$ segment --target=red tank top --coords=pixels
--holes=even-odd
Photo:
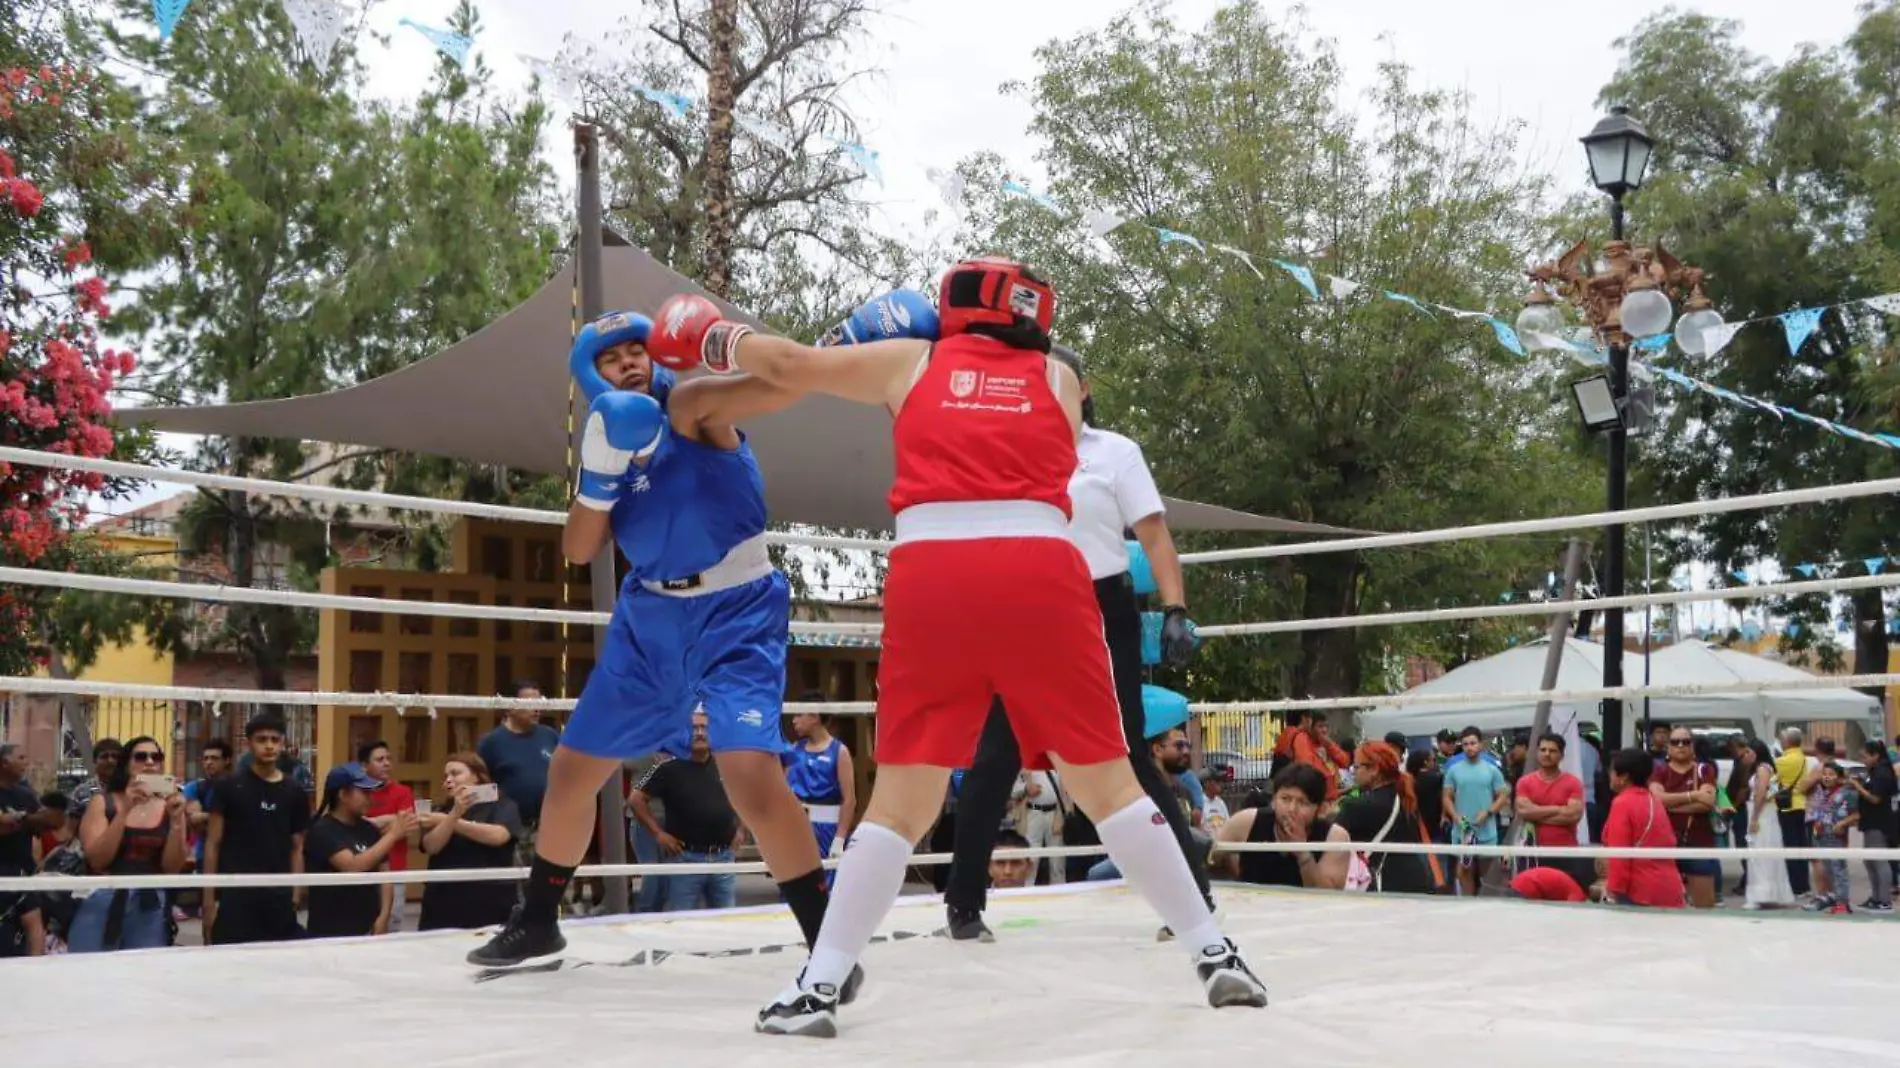
[[[894,515],[914,505],[943,502],[1026,501],[1045,503],[1071,514],[1067,486],[1077,466],[1075,431],[1049,382],[1048,360],[1041,352],[1014,348],[982,335],[960,334],[935,345],[897,416],[894,427],[895,477],[888,501]]]

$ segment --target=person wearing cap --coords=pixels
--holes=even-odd
[[[1220,828],[1231,816],[1223,796],[1224,780],[1219,772],[1210,768],[1203,768],[1197,773],[1206,799],[1203,811],[1203,829],[1210,835],[1216,834]]]
[[[630,564],[595,665],[549,761],[533,860],[520,907],[502,931],[466,957],[476,967],[510,968],[558,956],[567,946],[558,926],[557,909],[594,835],[598,790],[630,760],[658,752],[684,758],[693,751],[695,710],[705,713],[705,737],[731,805],[753,836],[807,942],[817,937],[828,903],[826,880],[810,822],[783,775],[781,726],[791,606],[789,584],[770,559],[765,536],[768,519],[762,474],[740,424],[789,407],[800,395],[753,376],[705,376],[682,382],[649,356],[649,342],[673,321],[623,310],[583,326],[570,349],[568,371],[590,406],[581,433],[578,481],[562,535],[562,553],[572,564],[585,564],[616,547]]]
[[[373,792],[383,784],[357,762],[334,766],[326,776],[318,815],[304,836],[303,855],[305,872],[359,873],[388,870],[390,853],[418,826],[413,809],[395,812],[380,830],[369,818]],[[308,891],[307,931],[312,938],[387,934],[394,894],[390,883],[351,885],[312,885]]]

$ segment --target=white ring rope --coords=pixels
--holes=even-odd
[[[1900,861],[1900,848],[1794,847],[1730,849],[1705,847],[1562,847],[1317,841],[1313,842],[1213,843],[1217,852],[1248,853],[1345,852],[1539,859],[1724,860],[1797,860]],[[0,877],[0,893],[177,888],[233,889],[446,882],[511,881],[527,878],[529,868],[504,868],[249,875],[183,873],[175,875],[113,875],[72,877],[48,875]],[[769,870],[763,862],[697,862],[685,863],[580,865],[576,876],[732,874],[762,874]],[[1105,847],[1095,845],[996,849],[994,859],[1031,859],[1105,855]],[[913,866],[937,866],[953,863],[954,853],[914,854],[907,862]],[[840,861],[827,858],[823,866],[834,869]]]
[[[567,517],[563,512],[340,488],[233,476],[58,454],[0,445],[0,461],[98,473],[118,477],[390,509],[448,514],[557,526],[563,525]],[[827,548],[885,550],[890,546],[886,540],[768,532],[765,539],[773,543]]]
[[[1625,526],[1654,521],[1900,493],[1900,478],[1895,478],[1631,509],[1541,519],[1501,522],[1416,532],[1352,537],[1333,540],[1189,553],[1179,556],[1182,565],[1403,547],[1460,540],[1493,538],[1621,525]]]
[[[1460,707],[1489,708],[1536,703],[1540,701],[1566,702],[1653,697],[1776,694],[1822,689],[1900,686],[1900,672],[1763,681],[1759,680],[1722,683],[1661,684],[1569,690],[1377,695],[1236,702],[1192,702],[1188,707],[1191,713],[1240,713],[1380,707]],[[574,699],[529,699],[471,695],[252,690],[170,686],[0,675],[0,693],[90,696],[104,698],[310,706],[325,705],[410,708],[570,710],[576,705]],[[875,712],[875,701],[850,702],[784,702],[784,714],[869,715]]]
[[[1900,573],[1728,588],[1670,592],[1573,601],[1556,600],[1464,608],[1403,611],[1260,623],[1196,626],[1195,633],[1201,637],[1225,637],[1353,628],[1361,626],[1400,625],[1448,621],[1523,616],[1546,616],[1558,613],[1736,600],[1747,598],[1789,597],[1861,589],[1900,586]]]
[[[526,622],[547,622],[594,626],[608,624],[612,615],[602,612],[467,604],[445,601],[423,601],[161,581],[0,566],[0,581],[46,587],[182,599],[274,605],[364,612]],[[821,635],[874,635],[881,632],[881,624],[791,621],[790,633]]]
[[[442,617],[601,625],[611,621],[610,613],[352,596],[140,579],[0,566],[0,582],[55,588],[206,601],[282,605],[309,608]],[[1830,593],[1849,590],[1900,586],[1900,572],[1885,574],[1744,587],[1634,595],[1583,601],[1552,601],[1446,609],[1417,610],[1259,623],[1197,626],[1196,634],[1204,638],[1261,635],[1385,625],[1402,625],[1489,618],[1550,615],[1556,613]],[[882,624],[794,621],[788,625],[792,634],[874,636],[882,633]]]
[[[1492,538],[1610,526],[1900,493],[1900,478],[1895,478],[1615,511],[1399,533],[1181,554],[1182,565],[1403,547],[1460,540]],[[235,477],[0,446],[0,461],[101,473],[114,476],[418,511],[427,511],[555,525],[565,523],[564,513]],[[890,541],[769,532],[768,540],[789,544],[888,551]]]

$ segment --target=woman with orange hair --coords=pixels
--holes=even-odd
[[[1353,754],[1354,779],[1359,795],[1342,803],[1335,821],[1358,843],[1418,843],[1430,841],[1420,816],[1413,781],[1402,771],[1400,752],[1382,741],[1361,744]],[[1436,875],[1436,858],[1424,855],[1369,852],[1364,859],[1373,879],[1369,889],[1374,892],[1429,893],[1443,880]]]

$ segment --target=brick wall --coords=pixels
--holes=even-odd
[[[176,661],[174,667],[173,685],[184,687],[204,687],[250,689],[256,686],[255,673],[248,659],[237,654],[221,653],[202,653]],[[292,690],[313,691],[317,688],[317,660],[314,656],[293,657],[286,671],[287,687]]]

